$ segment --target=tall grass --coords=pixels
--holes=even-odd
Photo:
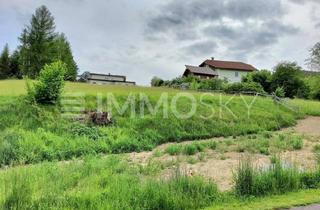
[[[118,158],[111,157],[104,160],[88,159],[81,163],[74,163],[63,165],[59,165],[55,163],[49,163],[27,168],[18,168],[0,172],[1,181],[0,192],[0,206],[4,209],[120,209],[195,209],[207,206],[219,198],[219,194],[216,186],[214,183],[206,181],[199,177],[188,177],[178,172],[172,175],[172,177],[166,180],[158,180],[153,178],[154,174],[150,177],[143,173],[135,166],[130,166]]]
[[[312,171],[302,171],[295,167],[282,163],[279,158],[275,158],[274,162],[267,168],[255,168],[252,163],[249,159],[245,159],[241,160],[238,168],[236,172],[234,177],[235,187],[235,193],[239,196],[261,196],[278,194],[282,194],[288,192],[295,191],[301,189],[305,189],[316,188],[320,186],[320,169]]]

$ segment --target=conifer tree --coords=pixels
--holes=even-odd
[[[10,57],[10,77],[12,77],[20,79],[22,78],[22,73],[20,69],[19,63],[19,59],[20,55],[18,50],[17,51],[16,49]]]
[[[9,77],[10,75],[10,66],[9,49],[8,44],[6,44],[0,56],[0,79],[5,79]]]
[[[53,61],[55,52],[54,49],[54,41],[56,37],[54,19],[49,10],[44,6],[39,7],[31,19],[30,25],[26,27],[20,37],[21,46],[19,47],[21,52],[20,56],[20,61],[23,73],[31,78],[36,78],[39,74],[44,65]]]
[[[76,62],[75,62],[73,57],[71,48],[70,44],[67,39],[65,35],[63,33],[58,35],[55,41],[56,53],[56,59],[61,61],[66,64],[67,70],[66,70],[64,79],[67,80],[71,81],[75,81],[76,79],[78,68]]]

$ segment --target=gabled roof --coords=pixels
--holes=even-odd
[[[226,61],[214,60],[206,60],[199,66],[204,66],[204,64],[206,64],[211,67],[213,68],[222,69],[238,70],[247,71],[256,71],[256,68],[255,68],[251,65],[241,62]]]
[[[190,71],[192,73],[197,74],[208,75],[212,76],[216,76],[218,75],[217,72],[208,67],[202,67],[192,66],[186,65],[186,71]]]

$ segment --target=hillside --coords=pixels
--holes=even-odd
[[[296,132],[278,131],[282,128],[295,125],[297,121],[309,115],[320,116],[320,102],[290,99],[289,104],[299,107],[298,111],[293,111],[269,98],[248,96],[237,96],[159,88],[111,86],[101,86],[78,83],[67,83],[60,106],[37,106],[28,104],[25,99],[26,90],[25,81],[7,80],[0,83],[0,163],[3,168],[0,172],[0,205],[5,209],[180,209],[194,209],[207,207],[214,204],[216,209],[225,208],[226,200],[234,206],[245,204],[233,194],[232,173],[239,161],[239,157],[247,153],[254,159],[268,163],[274,154],[284,153],[288,159],[295,157],[313,162],[313,147],[317,148],[318,138],[305,138]],[[96,110],[99,105],[100,110],[112,112],[113,124],[106,126],[97,126],[68,118],[70,110],[82,114],[84,110],[91,111]],[[300,192],[279,198],[286,201],[280,205],[271,198],[266,198],[273,202],[269,206],[282,207],[320,201],[317,197],[318,190]],[[304,174],[296,187],[289,188],[285,193],[304,188]],[[293,202],[286,202],[302,194],[306,195],[305,199]],[[262,199],[252,199],[252,206],[261,206]],[[196,110],[186,119],[184,115],[189,112],[193,106]],[[226,188],[230,194],[219,192],[227,181]],[[159,103],[159,99],[167,100],[169,105]],[[251,201],[246,203],[244,209],[250,209]],[[113,103],[108,103],[110,97],[114,99]],[[310,172],[309,176],[319,176]],[[312,183],[317,181],[307,179]],[[70,104],[77,104],[73,108]]]
[[[177,142],[194,139],[200,139],[213,137],[245,135],[262,131],[275,130],[295,124],[296,119],[303,117],[305,113],[320,114],[320,102],[294,101],[301,106],[301,113],[295,113],[284,107],[274,103],[271,99],[258,97],[253,104],[248,117],[247,106],[253,101],[253,97],[244,97],[213,94],[203,94],[195,92],[184,92],[195,97],[195,102],[183,97],[179,98],[175,109],[168,109],[167,117],[163,115],[164,105],[160,106],[157,112],[153,113],[144,102],[148,99],[154,109],[162,93],[168,93],[168,102],[172,104],[172,100],[179,91],[170,89],[134,87],[100,86],[84,84],[68,83],[65,89],[65,97],[69,94],[81,94],[84,110],[95,110],[97,105],[97,93],[101,95],[102,111],[110,110],[106,101],[106,95],[112,93],[120,107],[125,104],[129,93],[133,98],[134,109],[129,107],[122,113],[118,113],[115,106],[111,109],[114,121],[113,125],[105,127],[99,127],[87,125],[64,118],[59,107],[36,107],[24,104],[22,97],[17,96],[25,93],[25,81],[1,81],[0,86],[1,90],[0,99],[2,105],[0,109],[1,147],[0,164],[13,164],[34,163],[46,160],[66,160],[84,155],[103,153],[118,153],[149,150],[160,144],[168,142]],[[173,111],[184,114],[189,112],[193,102],[197,108],[195,112],[189,119],[177,118]],[[141,98],[140,93],[145,94],[147,98]]]

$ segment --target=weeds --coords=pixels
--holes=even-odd
[[[296,167],[288,165],[283,164],[279,158],[273,156],[271,166],[267,168],[255,168],[252,164],[250,160],[246,159],[241,160],[238,168],[234,177],[235,185],[235,193],[239,196],[262,196],[267,195],[282,194],[286,192],[294,191],[300,189],[304,189],[315,188],[319,186],[320,182],[320,175],[319,170],[311,171],[307,172],[298,170]]]

